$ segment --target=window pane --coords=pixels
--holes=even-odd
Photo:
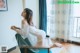
[[[74,18],[74,33],[73,31],[74,35],[71,36],[75,37],[80,37],[80,17],[79,19],[80,15],[80,9],[79,11],[80,7],[80,4],[73,4],[72,9],[73,13],[72,14]],[[80,0],[73,0],[76,1],[80,2]]]
[[[79,11],[80,7],[80,3],[78,4],[73,4],[73,16],[75,17],[79,17],[80,15],[80,9]],[[76,1],[80,2],[80,0],[73,0]]]

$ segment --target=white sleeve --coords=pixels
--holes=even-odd
[[[28,37],[29,33],[29,26],[26,26],[25,24],[24,28],[21,28],[18,33],[19,33],[24,39]]]

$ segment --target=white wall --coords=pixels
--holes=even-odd
[[[31,8],[29,9],[33,10],[33,18],[34,26],[35,24],[38,29],[39,27],[39,0],[25,0],[25,8]]]
[[[7,45],[8,49],[17,45],[17,44],[15,37],[15,33],[17,32],[15,32],[9,28],[13,25],[15,25],[20,27],[21,21],[21,13],[23,8],[22,4],[22,0],[7,0],[8,4],[8,11],[0,11],[0,45]]]

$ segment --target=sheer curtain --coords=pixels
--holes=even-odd
[[[59,0],[47,0],[47,34],[51,35],[49,36],[53,38],[54,36],[54,38],[57,37],[67,39],[69,38],[69,31],[70,21],[69,23],[70,19],[69,19],[71,16],[71,5],[69,4],[58,4],[57,1]]]
[[[56,36],[56,26],[55,28],[56,24],[56,19],[55,21],[56,15],[56,7],[55,0],[48,0],[46,1],[47,3],[47,34],[52,38]]]
[[[54,37],[55,35],[55,3],[54,5],[53,0],[47,0],[47,34],[51,36],[49,37]]]
[[[56,35],[60,38],[68,39],[69,37],[69,19],[71,15],[71,5],[69,4],[57,4],[56,7],[56,13],[57,11],[56,18]]]

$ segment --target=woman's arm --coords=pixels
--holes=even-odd
[[[26,35],[30,32],[28,32],[29,28],[28,30],[28,25],[23,19],[22,21],[22,28],[17,27],[15,26],[11,26],[11,29],[22,35]],[[23,27],[23,25],[24,25],[24,26]]]
[[[23,40],[24,39],[28,37],[27,34],[29,34],[25,31],[23,30],[25,29],[20,28],[22,29],[16,29],[18,28],[11,27],[11,29],[15,31],[22,36]]]
[[[20,29],[24,26],[21,26],[21,28],[15,26],[11,26],[11,29],[15,31],[20,34],[22,34],[22,29]],[[22,20],[21,25],[25,24],[22,22],[25,20]]]
[[[18,34],[21,30],[21,29],[15,26],[11,26],[11,29],[17,32]]]

